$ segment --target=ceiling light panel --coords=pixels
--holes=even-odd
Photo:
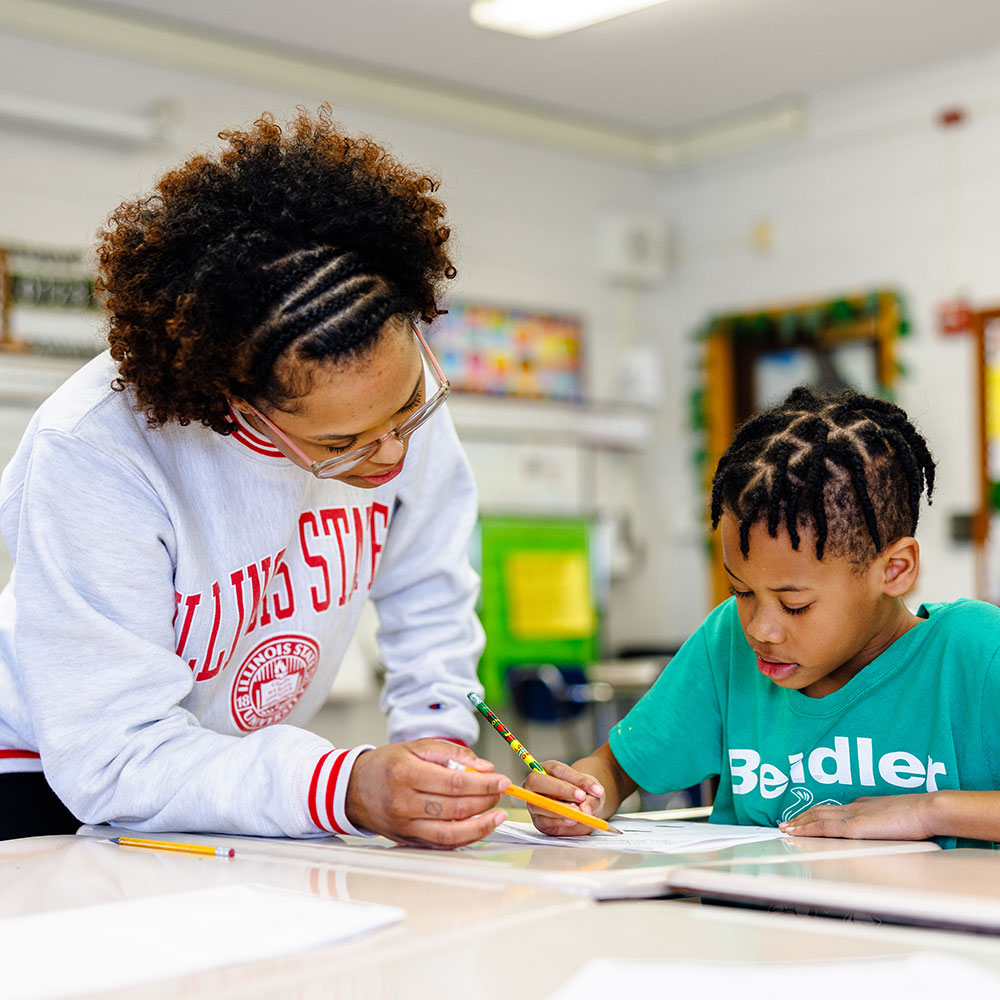
[[[642,9],[658,5],[666,0],[475,0],[470,9],[470,17],[478,26],[531,38],[546,38],[566,33]]]

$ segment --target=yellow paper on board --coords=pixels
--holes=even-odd
[[[513,637],[519,639],[586,638],[594,634],[595,624],[588,559],[583,552],[520,552],[509,555],[505,562],[505,578],[510,632]]]
[[[994,443],[1000,441],[1000,366],[994,365],[989,365],[986,370],[985,386],[986,394],[986,408],[987,437],[989,442]]]

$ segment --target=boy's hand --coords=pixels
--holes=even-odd
[[[493,765],[464,747],[433,739],[421,739],[381,747],[362,753],[355,762],[348,785],[345,807],[348,817],[355,825],[403,844],[450,848],[466,845],[482,839],[507,818],[504,811],[487,812],[498,804],[500,792],[511,784],[510,778],[493,772]],[[448,760],[453,760],[474,770],[449,769]]]
[[[935,835],[930,823],[929,809],[933,795],[921,793],[859,798],[846,805],[816,805],[778,826],[780,830],[792,836],[895,840],[923,840]]]
[[[600,815],[606,799],[605,790],[594,777],[576,770],[562,762],[551,760],[543,763],[546,774],[532,771],[523,783],[524,787],[554,799],[572,804],[591,815]],[[528,804],[527,808],[533,823],[539,831],[552,836],[584,836],[593,832],[593,828]]]

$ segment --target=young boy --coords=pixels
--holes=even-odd
[[[788,835],[887,839],[1000,840],[1000,608],[972,600],[921,606],[914,615],[903,602],[918,577],[919,547],[914,537],[921,495],[933,491],[934,463],[923,438],[897,405],[849,391],[823,396],[798,387],[783,403],[751,419],[739,430],[715,472],[711,503],[713,528],[720,527],[724,561],[734,595],[711,612],[639,703],[613,728],[607,743],[572,766],[550,761],[524,784],[607,818],[638,785],[654,794],[687,787],[713,774],[720,778],[711,821],[780,826]],[[536,827],[555,835],[585,835],[591,828],[533,810]]]

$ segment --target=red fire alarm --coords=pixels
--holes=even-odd
[[[952,106],[944,109],[938,113],[937,120],[938,124],[943,127],[952,127],[960,125],[965,122],[967,115],[965,110],[956,106]]]
[[[942,303],[938,310],[939,329],[943,335],[950,336],[965,333],[971,331],[973,313],[972,308],[965,299],[954,299]]]

